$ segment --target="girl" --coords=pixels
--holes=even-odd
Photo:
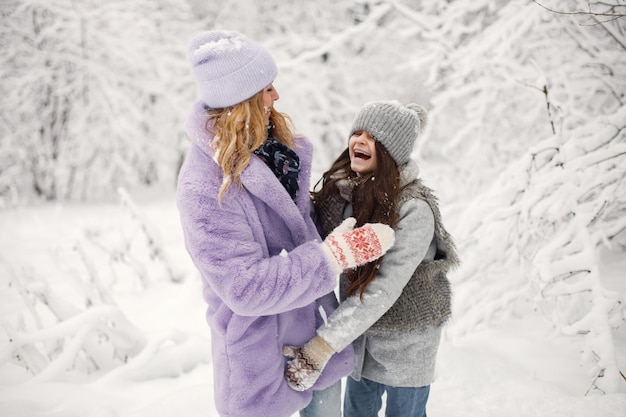
[[[340,416],[340,378],[348,374],[353,367],[352,348],[346,345],[331,360],[331,364],[312,387],[315,392],[295,392],[288,387],[284,377],[286,362],[281,353],[283,344],[302,344],[315,335],[315,330],[322,322],[320,311],[329,315],[338,304],[333,292],[339,272],[380,257],[393,244],[393,230],[385,225],[369,225],[353,230],[349,222],[322,241],[310,216],[312,208],[308,193],[312,154],[312,145],[305,137],[294,137],[286,116],[274,110],[273,104],[280,97],[272,84],[277,72],[275,62],[264,48],[239,33],[226,31],[210,31],[198,35],[189,44],[188,55],[201,101],[194,105],[187,123],[187,130],[192,142],[179,176],[177,201],[187,249],[203,280],[203,296],[208,305],[206,316],[211,332],[216,409],[222,417],[287,417],[311,403],[301,412],[303,416]]]
[[[341,277],[341,305],[317,331],[317,336],[300,348],[288,347],[283,350],[291,358],[286,376],[291,387],[298,390],[309,389],[330,357],[352,343],[355,350],[355,367],[347,382],[344,403],[344,417],[376,417],[382,405],[382,394],[387,393],[386,417],[426,417],[425,408],[433,375],[442,326],[450,315],[450,287],[445,273],[458,264],[456,249],[442,222],[436,199],[418,177],[418,170],[410,161],[410,155],[416,140],[426,122],[427,114],[423,107],[413,104],[404,106],[396,101],[368,103],[359,111],[353,123],[348,147],[323,176],[323,187],[312,195],[323,234],[330,231],[346,217],[355,216],[357,226],[370,222],[383,222],[395,229],[395,244],[384,257],[343,273]]]

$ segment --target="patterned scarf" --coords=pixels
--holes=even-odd
[[[272,171],[279,181],[285,188],[294,202],[297,197],[299,188],[298,179],[300,168],[300,161],[298,155],[291,149],[277,140],[273,136],[269,136],[268,138],[254,153],[260,157]]]

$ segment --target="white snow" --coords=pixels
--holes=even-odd
[[[185,275],[183,282],[171,281],[162,265],[131,247],[129,253],[145,263],[150,280],[142,286],[138,277],[128,274],[109,285],[110,302],[105,306],[82,308],[78,318],[58,323],[48,318],[40,301],[33,304],[43,322],[48,323],[37,331],[25,303],[40,289],[35,283],[46,282],[63,298],[75,300],[79,291],[73,287],[79,279],[72,272],[83,268],[72,247],[82,246],[87,253],[91,244],[83,238],[86,231],[103,236],[101,244],[113,246],[125,235],[130,215],[124,205],[99,205],[49,204],[3,210],[0,214],[0,251],[2,255],[0,305],[2,322],[15,326],[20,322],[29,323],[19,333],[41,351],[46,351],[39,344],[56,339],[66,343],[62,351],[67,357],[42,368],[42,372],[34,377],[14,360],[7,358],[7,334],[3,335],[0,369],[0,413],[3,417],[84,416],[95,417],[122,416],[127,417],[218,416],[212,405],[213,387],[209,329],[205,323],[200,281],[184,250],[173,193],[161,193],[156,197],[140,197],[133,206],[162,239],[161,248]],[[626,412],[626,382],[621,385],[618,393],[602,395],[589,390],[591,381],[580,363],[580,352],[570,337],[559,334],[540,314],[528,307],[522,315],[510,317],[496,325],[482,326],[463,334],[446,333],[441,344],[435,381],[432,387],[427,411],[431,417],[538,416],[623,416]],[[86,352],[80,348],[95,321],[94,317],[114,313],[124,317],[137,333],[126,336],[126,341],[144,341],[140,351],[125,362],[112,361],[106,369],[85,371],[80,359]],[[12,282],[17,272],[32,277],[31,293],[22,299]],[[625,362],[624,342],[626,334],[618,333],[622,367]],[[100,271],[114,261],[93,256]]]
[[[211,41],[203,43],[199,45],[192,51],[193,57],[197,59],[198,56],[202,56],[207,53],[219,53],[231,49],[241,49],[244,44],[242,40],[237,37],[226,37],[228,38],[223,38],[216,41]]]

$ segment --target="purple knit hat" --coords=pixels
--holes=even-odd
[[[206,105],[212,108],[225,108],[247,100],[273,82],[277,74],[277,67],[272,57],[262,46],[241,34],[233,31],[216,30],[201,33],[189,42],[187,55],[192,67],[192,74],[196,82],[199,97]]]

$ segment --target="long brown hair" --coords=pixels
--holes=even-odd
[[[214,137],[211,144],[216,153],[216,161],[225,174],[219,193],[220,199],[232,183],[241,185],[240,176],[243,170],[248,166],[252,154],[267,138],[268,127],[265,125],[263,95],[263,89],[250,99],[227,108],[208,110],[208,118],[205,127]],[[280,142],[293,149],[295,143],[291,120],[288,115],[271,108],[270,119],[270,124],[274,137]]]
[[[400,189],[400,172],[394,160],[382,144],[376,141],[377,163],[376,169],[371,173],[360,175],[350,169],[350,161],[349,152],[347,147],[322,176],[322,189],[311,193],[315,207],[324,203],[332,194],[337,192],[337,182],[347,179],[355,184],[352,192],[351,199],[353,214],[357,221],[356,226],[361,226],[367,223],[384,223],[395,229],[399,220],[399,215],[397,206]],[[347,297],[359,290],[361,299],[367,287],[375,277],[383,257],[358,267],[347,272],[349,283],[347,291]]]

